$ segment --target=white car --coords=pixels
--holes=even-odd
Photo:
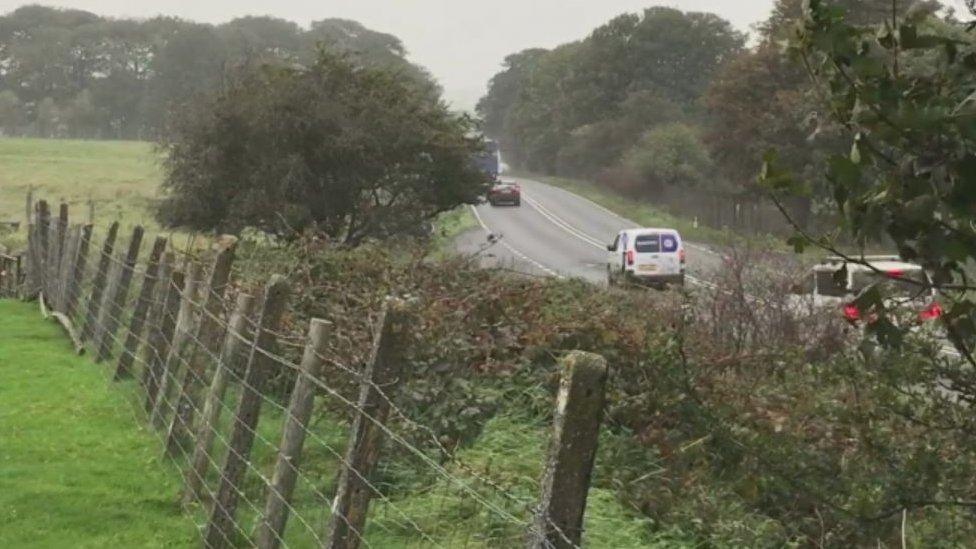
[[[662,287],[672,284],[680,286],[684,284],[686,255],[680,235],[676,230],[663,228],[640,228],[620,231],[612,244],[608,245],[607,276],[609,285],[625,282],[641,283]]]
[[[863,313],[854,305],[854,299],[866,288],[879,282],[888,287],[886,305],[890,307],[907,307],[919,310],[919,317],[924,320],[936,319],[942,312],[936,299],[937,293],[924,269],[919,265],[903,261],[897,256],[865,256],[862,260],[865,264],[848,262],[839,257],[829,257],[813,268],[813,302],[817,307],[830,306],[840,307],[846,319],[853,321],[860,320]]]

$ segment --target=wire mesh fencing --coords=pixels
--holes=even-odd
[[[412,373],[407,358],[416,303],[407,298],[389,296],[375,318],[372,340],[363,364],[345,364],[328,352],[334,325],[315,317],[302,326],[290,321],[291,286],[287,278],[276,274],[257,286],[235,278],[237,242],[226,236],[208,250],[181,249],[165,237],[146,238],[141,226],[125,231],[116,223],[98,232],[90,225],[71,225],[66,205],[53,218],[46,202],[39,201],[28,229],[28,249],[14,282],[22,296],[38,299],[44,312],[62,324],[79,352],[89,352],[111,382],[126,387],[131,412],[159,438],[161,449],[177,466],[184,479],[180,500],[195,521],[205,547],[503,547],[514,543],[536,547],[578,547],[603,405],[606,364],[599,356],[576,352],[565,358],[547,453],[523,458],[542,461],[542,476],[491,467],[493,457],[446,447],[433,430],[397,406],[398,396]],[[271,389],[272,381],[286,379],[285,390]],[[0,270],[10,268],[0,256]]]

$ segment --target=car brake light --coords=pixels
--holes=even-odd
[[[860,319],[860,312],[856,305],[852,304],[848,304],[843,306],[843,314],[846,319],[850,321],[855,321]]]
[[[634,251],[629,249],[626,253],[626,257],[627,265],[630,266],[634,265]]]
[[[686,253],[683,247],[678,252],[679,259],[680,263],[685,263],[686,261]]]
[[[886,271],[886,275],[890,278],[901,278],[904,274],[902,270],[895,269],[891,269],[891,270]]]
[[[938,302],[934,302],[918,314],[920,320],[924,321],[937,319],[942,316],[943,312],[941,306]]]

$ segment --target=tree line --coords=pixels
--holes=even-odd
[[[841,146],[837,127],[827,119],[818,96],[802,68],[784,56],[782,42],[790,37],[802,12],[802,0],[777,0],[769,18],[757,26],[755,43],[747,47],[747,37],[718,15],[658,7],[616,17],[583,39],[550,50],[528,49],[506,57],[502,71],[492,77],[487,95],[477,104],[488,134],[499,140],[507,162],[517,168],[551,174],[592,178],[619,191],[638,196],[653,196],[666,186],[712,192],[753,193],[764,150],[774,146],[792,170],[814,179],[820,194],[804,204],[807,209],[817,209],[817,197],[826,198],[826,182],[815,166]],[[831,4],[843,8],[849,21],[862,25],[890,20],[892,6],[903,13],[914,3],[906,0],[839,0]]]
[[[228,75],[242,66],[271,63],[286,64],[307,64],[315,62],[319,46],[344,51],[360,65],[393,69],[432,92],[438,89],[425,70],[406,61],[404,47],[397,37],[367,29],[353,20],[324,19],[304,28],[293,22],[269,17],[242,17],[220,25],[201,24],[172,17],[157,17],[145,20],[107,18],[88,12],[31,5],[20,8],[0,17],[0,130],[4,135],[112,139],[154,139],[165,126],[168,113],[225,82]]]

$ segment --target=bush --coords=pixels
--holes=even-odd
[[[353,253],[310,241],[253,257],[263,271],[251,273],[261,279],[272,270],[290,269],[298,287],[295,308],[289,321],[297,338],[311,316],[333,321],[333,363],[323,375],[335,385],[350,379],[344,390],[353,395],[356,388],[347,373],[365,362],[373,319],[387,293],[399,293],[417,299],[416,330],[409,361],[410,373],[396,403],[411,421],[395,420],[395,430],[442,461],[473,459],[466,449],[486,443],[483,428],[497,418],[525,417],[526,427],[549,424],[558,374],[555,361],[568,350],[581,349],[603,354],[611,366],[605,424],[593,487],[613,493],[623,507],[644,514],[651,539],[667,543],[718,547],[811,545],[856,546],[898,543],[901,535],[901,509],[908,509],[909,539],[931,542],[934,531],[950,546],[976,535],[964,504],[974,488],[972,471],[976,465],[971,415],[964,404],[934,397],[941,376],[965,375],[940,358],[922,337],[898,355],[856,347],[860,335],[837,315],[796,307],[788,291],[801,273],[785,272],[776,255],[754,250],[732,252],[716,288],[685,293],[604,290],[581,282],[531,278],[478,269],[468,257],[442,263],[425,260],[424,251],[371,244]],[[401,495],[432,480],[426,467],[411,456],[394,456],[385,468],[389,489]],[[525,476],[500,456],[485,474],[504,487]],[[346,411],[338,406],[327,413],[335,418]],[[283,396],[289,381],[278,383]]]
[[[635,175],[641,182],[646,194],[667,185],[686,187],[702,186],[712,169],[712,164],[705,147],[700,138],[697,130],[685,124],[675,123],[661,126],[648,131],[623,157],[621,165]]]
[[[249,225],[279,236],[293,237],[307,228],[353,246],[368,238],[408,232],[461,204],[475,203],[483,195],[489,180],[470,160],[484,146],[480,139],[468,137],[473,125],[467,117],[454,115],[428,90],[419,88],[413,80],[388,69],[358,67],[344,57],[324,51],[311,67],[262,66],[243,69],[223,90],[192,103],[175,116],[175,121],[159,146],[166,155],[164,189],[167,193],[159,212],[164,225],[237,233]]]

